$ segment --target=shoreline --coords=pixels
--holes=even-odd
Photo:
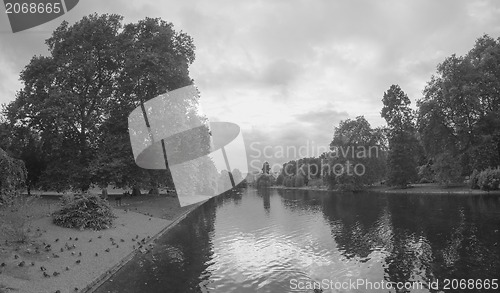
[[[270,186],[269,189],[286,190],[296,190],[319,191],[337,193],[346,193],[369,192],[384,194],[417,194],[440,195],[448,194],[451,195],[500,195],[500,190],[488,191],[477,189],[471,189],[466,186],[443,187],[436,184],[414,184],[408,188],[398,188],[383,186],[372,186],[360,191],[353,192],[334,190],[330,190],[325,187],[318,188],[316,187],[296,187],[274,186]]]
[[[125,199],[123,206],[118,207],[111,204],[116,218],[111,228],[99,231],[64,228],[53,224],[51,214],[59,203],[53,197],[43,198],[30,207],[31,216],[27,223],[29,234],[29,241],[25,243],[16,243],[9,239],[9,244],[5,244],[1,238],[0,247],[0,292],[4,293],[16,292],[37,293],[72,292],[94,292],[138,253],[146,253],[153,248],[157,239],[162,236],[205,202],[200,202],[180,208],[178,197],[152,196],[145,195],[137,197]],[[52,246],[48,251],[42,248],[47,245]],[[27,210],[24,214],[29,214]]]
[[[84,288],[81,292],[86,293],[91,293],[96,291],[101,285],[107,281],[118,271],[129,262],[131,261],[136,254],[140,252],[137,248],[131,252],[111,268],[94,280]],[[147,246],[155,242],[159,238],[165,234],[191,213],[205,202],[201,202],[194,205],[177,217],[159,232],[150,238],[144,245]]]

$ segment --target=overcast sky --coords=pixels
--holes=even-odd
[[[44,42],[63,19],[72,23],[91,13],[115,13],[125,16],[124,22],[134,22],[145,17],[159,17],[174,24],[175,29],[184,31],[193,37],[196,47],[196,60],[191,68],[191,76],[200,90],[203,109],[213,120],[236,122],[241,126],[246,140],[265,146],[326,146],[331,141],[334,127],[341,120],[362,115],[374,126],[384,125],[380,115],[382,94],[393,84],[399,84],[414,104],[439,63],[452,54],[464,55],[472,47],[476,39],[485,33],[497,39],[500,35],[500,1],[456,1],[415,0],[345,1],[284,1],[189,0],[185,1],[114,1],[82,0],[75,8],[62,17],[24,32],[12,34],[6,15],[0,16],[0,103],[10,103],[21,85],[18,79],[19,73],[33,55],[48,54]],[[287,161],[287,157],[273,161]]]

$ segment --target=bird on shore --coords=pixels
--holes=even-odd
[[[5,267],[6,265],[3,261],[0,265],[0,267]]]
[[[43,266],[41,266],[40,269],[42,271],[46,271],[46,268]]]
[[[20,257],[18,255],[14,255],[14,258],[17,259]]]
[[[55,271],[54,273],[53,271],[53,276],[56,277],[61,273]]]
[[[55,242],[58,242],[59,240],[59,238],[55,239]]]
[[[77,259],[76,264],[80,264],[81,262],[81,260],[78,260]]]
[[[44,277],[48,278],[51,276],[44,271],[43,274]]]
[[[31,262],[31,266],[35,266],[35,263],[33,262]]]
[[[25,261],[21,261],[18,265],[20,267],[24,267],[25,265]]]
[[[98,257],[98,253],[95,253],[95,256]]]
[[[77,238],[76,236],[75,241],[78,241],[78,237]]]
[[[125,242],[125,240],[124,239],[120,239],[120,242]]]
[[[64,250],[61,246],[60,252],[64,252]]]
[[[102,235],[99,235],[98,238],[101,239],[102,237]]]
[[[58,255],[54,253],[52,254],[54,258],[59,258],[59,255]]]
[[[110,249],[108,248],[104,251],[109,252],[110,252]]]
[[[92,242],[92,238],[91,240],[90,238],[88,242]]]
[[[82,256],[82,252],[79,252],[79,256],[81,257]]]

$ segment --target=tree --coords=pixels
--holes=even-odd
[[[270,170],[270,167],[268,162],[266,162],[268,161],[264,162],[262,169],[262,174],[269,174]]]
[[[359,116],[354,120],[348,119],[340,122],[339,126],[335,127],[334,135],[330,146],[331,152],[323,155],[319,158],[327,160],[323,172],[324,179],[330,188],[339,188],[353,191],[362,189],[371,184],[382,179],[385,172],[385,156],[384,137],[383,132],[379,129],[372,129],[367,120],[363,116]]]
[[[158,19],[147,18],[136,23],[121,26],[122,17],[117,15],[101,15],[93,14],[70,26],[67,22],[63,22],[46,42],[50,53],[48,57],[35,56],[20,74],[24,87],[7,109],[7,117],[10,125],[28,130],[41,143],[32,147],[46,164],[41,172],[40,181],[44,189],[66,190],[71,188],[85,190],[92,184],[106,186],[111,183],[120,187],[133,186],[136,191],[140,187],[158,188],[159,184],[168,185],[172,182],[169,170],[147,170],[139,168],[134,162],[128,133],[127,120],[129,113],[147,100],[169,91],[192,84],[187,67],[194,61],[194,44],[188,35],[174,31],[172,24]],[[191,119],[200,119],[194,114],[199,96],[192,96],[175,102],[172,106],[186,117],[171,117],[184,124]]]
[[[500,164],[500,142],[498,117],[500,113],[500,53],[500,39],[496,40],[486,35],[477,39],[473,48],[464,56],[453,55],[447,58],[437,66],[437,72],[428,83],[424,91],[424,96],[419,102],[418,129],[426,154],[432,159],[447,153],[460,162],[461,176],[470,174],[474,169],[483,170],[489,167],[494,167]]]
[[[385,119],[388,125],[389,149],[387,162],[388,166],[388,184],[392,185],[404,187],[410,182],[417,178],[417,158],[414,156],[419,144],[416,135],[416,131],[414,123],[414,116],[413,111],[409,106],[411,102],[407,95],[401,89],[398,85],[391,85],[388,91],[384,93],[382,101],[384,105],[381,112],[381,116]]]
[[[120,186],[131,186],[136,190],[146,187],[157,189],[161,186],[174,186],[169,170],[145,170],[136,165],[133,158],[128,131],[128,116],[131,111],[146,101],[166,92],[192,84],[189,74],[188,68],[195,58],[193,41],[188,35],[174,31],[172,24],[158,19],[147,18],[135,24],[127,24],[119,37],[123,56],[123,65],[120,69],[116,102],[110,112],[110,116],[103,126],[103,135],[100,141],[100,147],[93,166],[99,166],[94,172],[96,178],[100,178],[100,185],[105,186],[110,183]],[[191,96],[184,99],[171,99],[172,105],[164,115],[179,124],[188,124],[186,118],[199,119],[194,113],[198,100],[198,96]],[[194,172],[188,172],[186,176],[194,177]],[[179,115],[186,112],[191,113],[186,116]],[[182,109],[185,111],[172,111]]]

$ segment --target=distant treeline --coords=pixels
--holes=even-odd
[[[423,96],[417,102],[417,111],[410,107],[411,101],[399,85],[393,85],[383,94],[381,116],[387,121],[387,126],[373,129],[363,116],[345,120],[334,128],[330,151],[324,153],[318,158],[306,158],[285,163],[276,183],[288,186],[307,186],[311,180],[319,180],[328,187],[345,190],[359,190],[369,185],[380,182],[403,187],[416,182],[437,182],[444,185],[463,182],[468,178],[472,188],[499,189],[500,173],[497,168],[500,164],[500,38],[495,40],[486,34],[477,40],[473,48],[464,56],[451,55],[437,66],[437,70],[423,91]],[[368,156],[366,151],[374,147],[378,150],[376,156]]]

